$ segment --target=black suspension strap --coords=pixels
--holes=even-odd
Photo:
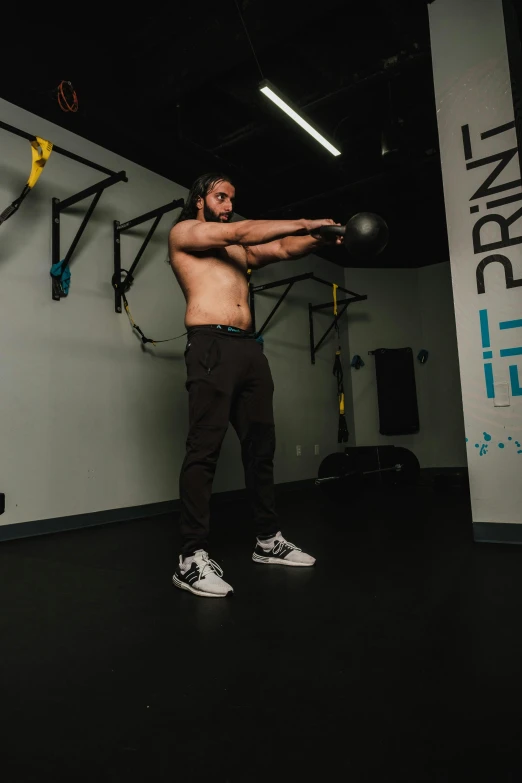
[[[339,409],[338,438],[338,443],[344,443],[348,442],[349,435],[345,415],[345,401],[344,382],[343,369],[341,359],[341,349],[338,319],[337,300],[337,285],[333,283],[333,297],[334,309],[335,329],[338,339],[338,348],[336,352],[333,369],[333,373],[337,381],[337,390]]]
[[[166,339],[158,340],[146,337],[142,330],[135,322],[131,313],[126,295],[122,292],[122,299],[126,313],[133,329],[139,336],[143,345],[150,343],[155,346],[160,343],[164,343],[180,339],[188,334],[186,332],[176,337]]]

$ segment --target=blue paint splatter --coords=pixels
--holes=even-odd
[[[488,450],[492,442],[493,438],[491,434],[484,432],[483,435],[483,442],[474,444],[476,449],[479,449],[479,455],[484,456],[488,454]],[[522,454],[522,444],[519,440],[514,441],[517,448],[517,454]],[[498,449],[506,449],[506,443],[504,442],[498,442]],[[511,436],[507,436],[507,441],[512,442],[514,438]],[[467,438],[464,439],[468,442],[470,440]]]

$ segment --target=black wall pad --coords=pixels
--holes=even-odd
[[[388,349],[382,348],[368,352],[374,355],[377,385],[379,416],[379,432],[383,435],[396,435],[417,433],[419,429],[419,419],[413,357],[413,353],[410,347],[396,349]]]

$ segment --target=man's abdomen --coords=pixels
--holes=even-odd
[[[185,322],[187,327],[208,324],[218,324],[230,326],[245,330],[249,330],[252,324],[252,320],[250,310],[247,301],[234,301],[228,302],[220,301],[219,294],[211,300],[190,297],[187,303]]]

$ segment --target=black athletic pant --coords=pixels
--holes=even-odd
[[[229,327],[203,326],[189,329],[185,358],[187,370],[187,388],[189,395],[189,430],[186,453],[180,477],[182,555],[189,556],[199,549],[207,549],[209,530],[209,507],[215,471],[222,443],[230,421],[240,439],[246,486],[254,517],[256,535],[266,538],[278,532],[274,498],[273,465],[275,446],[275,433],[273,411],[273,382],[268,362],[259,343],[249,333]]]

